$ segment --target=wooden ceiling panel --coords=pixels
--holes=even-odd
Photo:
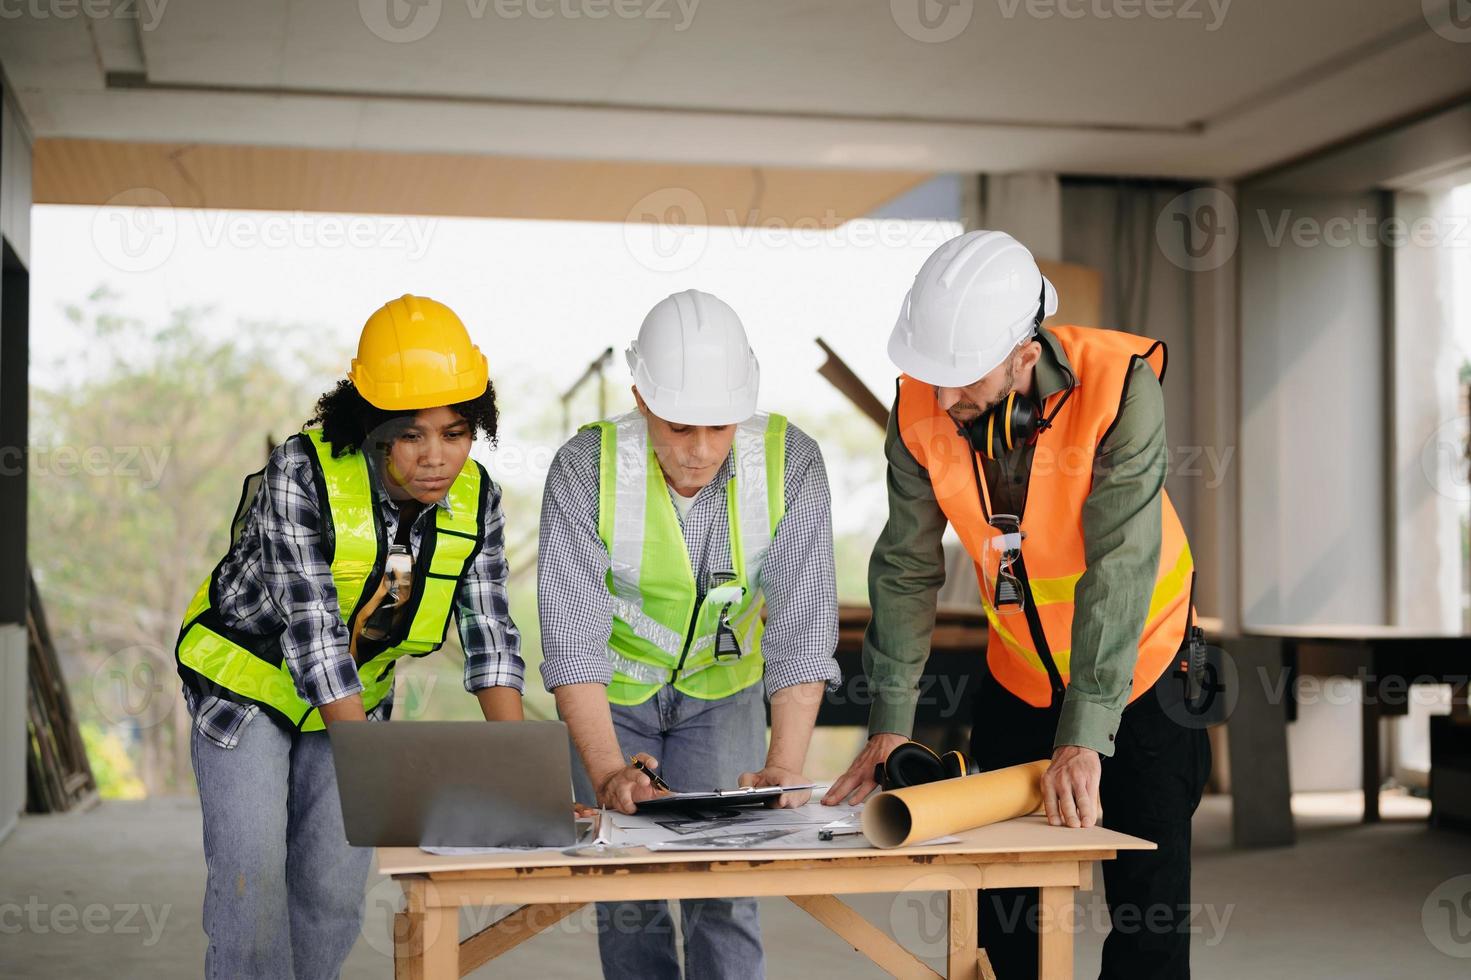
[[[658,220],[684,224],[831,227],[868,213],[933,176],[927,172],[839,170],[616,162],[210,144],[153,143],[42,138],[35,143],[34,201],[43,204],[132,204],[203,208],[601,221]]]

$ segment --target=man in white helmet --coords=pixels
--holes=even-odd
[[[829,492],[819,446],[781,416],[756,412],[759,368],[736,312],[715,296],[689,289],[655,304],[627,353],[637,410],[584,428],[558,451],[548,473],[541,517],[538,582],[544,677],[581,757],[574,776],[579,801],[627,812],[656,793],[649,770],[678,790],[800,784],[810,736],[824,688],[836,684],[837,610]],[[764,975],[756,901],[745,899],[682,900],[685,970],[690,978],[750,978]],[[598,904],[600,953],[605,977],[679,978],[672,921],[665,901]],[[781,806],[801,806],[809,793],[782,794]],[[767,747],[764,695],[771,703],[771,739]]]
[[[1178,655],[1194,638],[1192,601],[1193,563],[1185,534],[1163,486],[1167,468],[1162,381],[1164,345],[1133,334],[1041,323],[1056,310],[1056,294],[1025,247],[1003,232],[978,230],[947,242],[924,263],[906,300],[889,344],[890,357],[903,373],[887,436],[889,518],[871,558],[869,582],[873,616],[865,637],[864,665],[875,696],[868,744],[823,802],[863,799],[874,789],[875,765],[906,739],[912,727],[917,683],[928,656],[937,592],[945,577],[941,539],[948,522],[974,560],[988,622],[987,669],[972,706],[971,756],[982,772],[1051,756],[1042,792],[1049,822],[1060,827],[1105,826],[1155,841],[1156,852],[1126,852],[1102,866],[1113,927],[1102,953],[1104,978],[1172,978],[1189,976],[1190,823],[1211,766],[1207,733],[1189,714],[1171,709],[1170,693],[1181,685]],[[1037,976],[1036,889],[982,892],[979,934],[1000,980]]]

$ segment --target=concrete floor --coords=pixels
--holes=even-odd
[[[1199,905],[1194,960],[1196,978],[1289,977],[1295,980],[1398,977],[1465,979],[1471,967],[1471,837],[1426,828],[1420,801],[1386,798],[1387,821],[1371,828],[1357,825],[1354,794],[1316,794],[1296,800],[1301,841],[1295,848],[1235,853],[1228,848],[1229,800],[1208,797],[1196,819],[1195,897]],[[0,849],[0,978],[159,978],[199,977],[204,946],[199,913],[204,878],[197,804],[183,799],[106,804],[86,814],[24,819]],[[882,977],[841,941],[783,899],[762,900],[769,975],[774,978]],[[541,980],[598,977],[591,913],[575,916],[475,974],[479,976],[534,976]],[[928,894],[855,897],[854,907],[942,970],[943,938],[934,928],[944,900]],[[397,886],[375,876],[370,882],[367,924],[342,976],[350,979],[391,977],[387,920],[397,897]],[[1096,976],[1103,926],[1101,896],[1085,896],[1077,954],[1078,977]]]

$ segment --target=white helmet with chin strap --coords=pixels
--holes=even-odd
[[[1030,251],[1011,236],[1001,231],[973,231],[957,237],[940,246],[924,263],[906,297],[888,346],[889,358],[901,371],[925,383],[943,387],[963,387],[974,383],[1004,362],[1010,352],[1057,310],[1057,291],[1041,273]]]
[[[665,421],[685,425],[726,425],[742,423],[755,414],[759,384],[759,366],[738,315],[728,304],[708,293],[688,289],[659,301],[648,313],[635,340],[625,353],[639,394],[652,413]]]

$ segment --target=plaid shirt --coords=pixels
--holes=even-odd
[[[590,429],[575,436],[560,449],[552,461],[543,497],[538,560],[538,591],[543,653],[542,676],[547,689],[574,683],[610,683],[613,673],[606,652],[612,626],[613,604],[606,582],[611,556],[598,534],[600,433]],[[767,695],[794,684],[822,681],[836,689],[841,675],[834,659],[838,630],[830,493],[818,443],[790,424],[786,436],[785,510],[760,571],[768,619],[761,642]],[[680,521],[700,599],[706,594],[712,571],[731,568],[726,486],[732,477],[732,453],[710,483],[697,492],[688,515]]]
[[[219,613],[230,626],[255,634],[280,633],[281,648],[300,697],[316,707],[360,692],[363,688],[349,650],[349,633],[342,616],[329,562],[324,558],[324,544],[330,545],[331,530],[321,512],[312,462],[301,439],[292,438],[273,451],[239,536],[219,571]],[[454,609],[465,658],[464,684],[468,692],[499,685],[523,689],[524,666],[520,653],[520,635],[509,614],[500,489],[492,480],[483,530],[484,542],[456,589]],[[212,696],[198,697],[186,686],[184,694],[198,731],[225,749],[233,748],[260,708]],[[400,510],[377,478],[373,479],[375,501],[390,541],[397,536]],[[410,530],[410,552],[417,558],[424,530],[436,510],[424,508]],[[391,693],[368,714],[372,720],[388,720],[394,699]],[[447,498],[435,506],[448,509]]]

